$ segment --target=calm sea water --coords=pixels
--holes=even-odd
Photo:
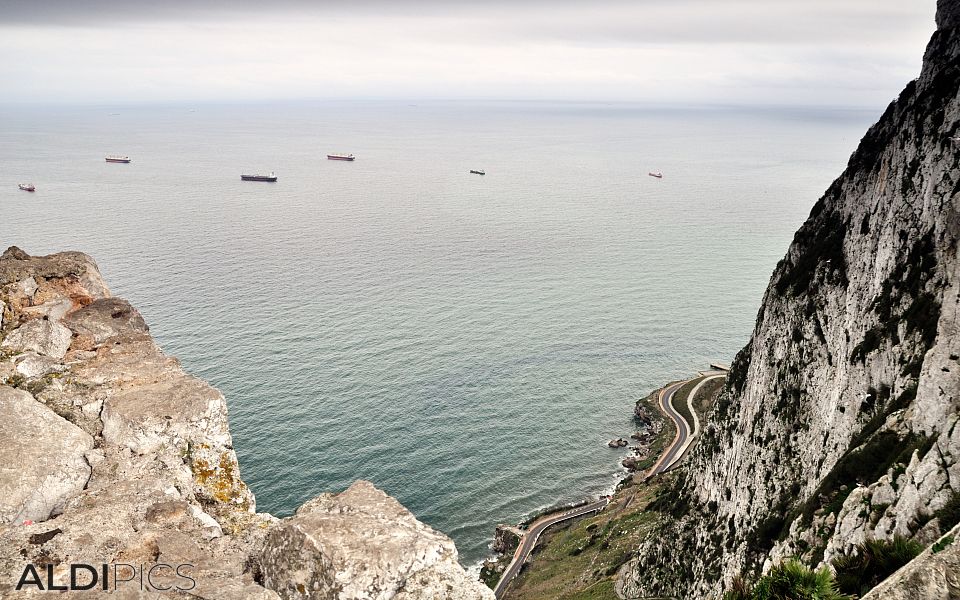
[[[402,501],[418,517],[455,538],[465,564],[484,556],[496,522],[515,522],[540,508],[597,494],[616,483],[619,452],[606,448],[608,438],[630,432],[632,403],[665,381],[682,377],[714,360],[728,361],[747,340],[770,272],[816,199],[841,170],[862,133],[880,111],[658,110],[627,105],[508,103],[467,104],[362,102],[247,106],[0,108],[0,246],[15,244],[34,254],[77,248],[94,256],[113,290],[139,307],[165,351],[181,358],[186,369],[224,390],[244,478],[257,495],[259,509],[284,516],[321,491],[340,491],[357,478],[367,478]],[[277,171],[277,184],[240,182],[241,171]],[[327,152],[355,152],[355,163],[326,161]],[[129,154],[130,165],[105,164],[106,153]],[[37,184],[35,195],[16,190],[20,180]],[[653,169],[664,171],[662,181],[646,176]],[[468,174],[470,168],[487,169],[484,177]]]

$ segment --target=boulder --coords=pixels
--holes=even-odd
[[[496,527],[494,540],[491,548],[495,553],[502,554],[513,554],[519,545],[523,532],[515,527],[501,524]]]
[[[61,289],[70,291],[67,295],[81,303],[91,299],[111,296],[110,292],[100,274],[96,264],[90,256],[79,252],[63,252],[47,256],[30,256],[18,248],[12,246],[0,256],[0,287],[11,283],[21,287],[33,285],[34,289],[28,294],[31,298],[38,288],[42,287],[45,280],[54,280],[65,285]]]
[[[257,560],[264,585],[285,599],[376,600],[453,600],[494,599],[492,591],[467,573],[458,562],[457,552],[452,540],[421,523],[397,501],[367,482],[359,481],[339,495],[324,494],[304,504],[293,517],[270,530]]]
[[[44,356],[31,351],[15,357],[16,372],[29,379],[42,376],[53,373],[62,373],[68,368],[53,357],[48,356]]]
[[[94,301],[88,305],[75,311],[68,316],[64,323],[80,338],[88,340],[91,347],[98,346],[106,341],[123,335],[138,334],[147,334],[150,330],[139,312],[125,300],[114,298],[102,298]]]
[[[26,520],[43,521],[60,512],[68,501],[81,493],[92,471],[83,454],[93,448],[93,438],[37,401],[29,393],[6,386],[0,386],[0,437],[4,442],[0,447],[0,523],[19,524]]]
[[[47,319],[34,319],[27,322],[7,335],[0,346],[17,351],[33,351],[39,354],[59,359],[63,358],[70,346],[72,335],[71,331],[61,323]]]

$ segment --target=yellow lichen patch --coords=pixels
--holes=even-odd
[[[190,452],[192,457],[191,466],[195,480],[202,489],[203,494],[209,501],[227,504],[246,510],[249,506],[249,502],[246,492],[246,486],[238,476],[235,459],[230,452],[222,452],[216,465],[201,457],[196,456],[197,451],[209,449],[205,444],[200,444]]]

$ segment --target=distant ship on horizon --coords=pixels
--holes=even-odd
[[[271,172],[267,175],[257,174],[241,174],[241,181],[255,181],[272,182],[276,182],[279,178],[273,173],[275,172]]]
[[[104,158],[106,162],[115,163],[130,163],[131,159],[127,156],[112,155],[108,155]]]
[[[327,154],[327,159],[329,160],[352,161],[356,160],[353,154]]]

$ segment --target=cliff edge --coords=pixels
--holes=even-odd
[[[217,389],[183,372],[177,360],[162,354],[141,315],[126,301],[112,297],[92,258],[74,251],[35,258],[12,246],[0,260],[0,597],[38,597],[55,588],[85,598],[118,592],[125,597],[187,596],[211,599],[493,599],[493,592],[463,571],[453,541],[420,522],[395,500],[366,482],[358,482],[342,493],[322,495],[304,504],[294,516],[283,520],[255,510],[255,498],[241,478],[229,430],[225,400]]]
[[[943,508],[957,505],[960,485],[960,261],[960,1],[939,0],[937,16],[938,29],[928,44],[920,77],[909,84],[864,137],[845,170],[818,201],[775,270],[765,293],[751,340],[733,362],[726,389],[705,421],[704,433],[663,501],[672,516],[620,573],[617,590],[622,597],[714,598],[739,575],[752,578],[794,555],[809,565],[827,564],[869,539],[892,540],[896,535],[928,545],[950,527]]]

